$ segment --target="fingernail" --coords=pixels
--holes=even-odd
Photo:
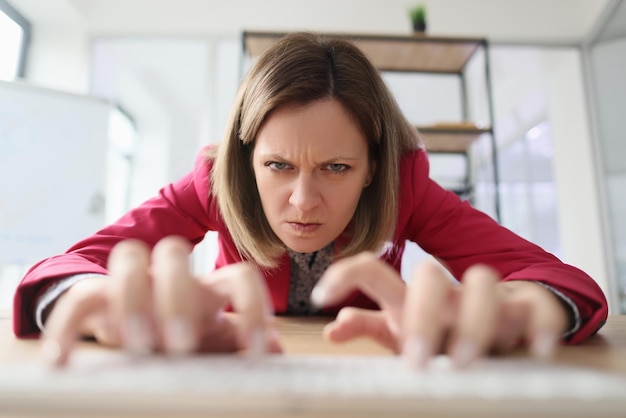
[[[416,370],[423,369],[427,364],[432,351],[431,346],[427,340],[417,337],[408,337],[403,344],[403,357],[409,367]]]
[[[195,339],[188,321],[181,318],[175,318],[167,321],[164,328],[164,335],[166,350],[170,353],[176,355],[183,355],[192,352],[195,348]]]
[[[267,330],[267,335],[270,341],[276,341],[276,342],[280,341],[281,337],[281,334],[275,328],[271,328],[268,332]]]
[[[318,285],[318,286],[314,287],[311,294],[311,302],[317,307],[322,307],[324,306],[327,295],[327,291],[324,287]]]
[[[145,355],[151,352],[153,344],[153,339],[146,319],[139,315],[129,315],[126,319],[124,344],[126,349],[133,354],[141,355]]]
[[[251,330],[248,336],[248,342],[247,353],[248,357],[254,360],[259,359],[263,357],[266,351],[267,336],[264,330],[260,328],[256,328]]]
[[[479,354],[477,345],[470,339],[463,339],[458,341],[453,350],[452,355],[452,359],[454,363],[458,367],[465,367],[478,357],[478,353]]]
[[[58,342],[50,338],[46,338],[41,347],[41,356],[46,363],[56,366],[60,365],[61,352],[61,348]]]
[[[554,333],[547,331],[539,331],[534,338],[531,346],[531,350],[533,354],[539,358],[544,359],[549,359],[553,357],[555,353],[558,341],[558,337]]]

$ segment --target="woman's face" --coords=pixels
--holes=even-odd
[[[364,187],[370,183],[373,170],[369,160],[367,142],[342,105],[334,99],[323,99],[301,106],[286,106],[275,110],[265,122],[258,134],[253,152],[253,167],[264,212],[272,229],[286,246],[297,252],[311,252],[319,250],[335,239],[346,227],[352,218]]]

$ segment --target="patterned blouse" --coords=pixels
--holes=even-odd
[[[319,251],[308,253],[300,253],[287,249],[291,260],[290,267],[290,282],[287,311],[288,314],[303,315],[310,315],[317,314],[320,310],[311,304],[310,297],[312,290],[319,279],[329,266],[331,264],[334,253],[334,243],[331,243]]]

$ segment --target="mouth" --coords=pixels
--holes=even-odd
[[[293,230],[301,234],[309,234],[314,232],[318,230],[322,225],[321,223],[313,222],[307,222],[289,221],[288,224]]]

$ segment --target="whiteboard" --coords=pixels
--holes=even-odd
[[[0,81],[0,263],[25,265],[64,251],[75,242],[94,232],[104,224],[104,197],[110,104],[94,98],[46,89],[22,83]]]

